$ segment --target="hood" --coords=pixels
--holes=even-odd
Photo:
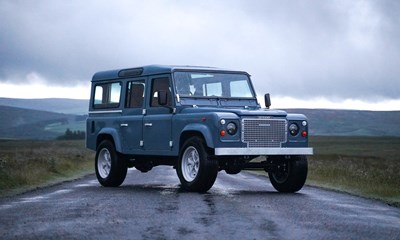
[[[286,112],[281,110],[267,109],[257,109],[253,110],[247,109],[234,109],[222,108],[202,107],[195,108],[191,107],[186,108],[182,109],[181,113],[192,113],[213,112],[223,112],[234,113],[239,116],[269,116],[280,117],[284,117],[288,116]]]

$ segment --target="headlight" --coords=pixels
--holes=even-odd
[[[291,125],[290,123],[289,130],[289,131],[292,136],[296,136],[298,134],[299,130],[299,128],[297,124],[293,123]]]
[[[236,134],[237,130],[237,127],[235,123],[231,122],[227,124],[227,132],[231,135],[232,135]]]

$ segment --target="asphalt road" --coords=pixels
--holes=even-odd
[[[218,176],[217,181],[211,190],[205,194],[181,192],[175,171],[170,167],[157,167],[148,173],[141,173],[135,170],[130,170],[124,184],[118,188],[104,188],[99,185],[93,174],[81,179],[34,191],[13,197],[0,199],[0,239],[217,239],[400,239],[400,209],[388,206],[382,203],[345,194],[305,186],[298,194],[282,194],[275,191],[267,178],[246,173],[235,175],[228,175],[222,172]]]

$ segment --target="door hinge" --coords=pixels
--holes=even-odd
[[[142,139],[140,142],[140,147],[143,147],[144,145],[144,141]]]
[[[171,149],[173,146],[173,141],[169,141],[169,145]]]

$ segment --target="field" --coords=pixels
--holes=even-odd
[[[314,155],[309,157],[309,172],[306,184],[347,192],[362,196],[381,200],[396,206],[400,206],[400,138],[388,137],[320,137],[310,137],[310,144],[314,149]],[[7,195],[44,185],[69,179],[93,172],[94,152],[85,149],[84,141],[8,141],[2,140],[0,144],[0,195]]]
[[[309,157],[309,172],[307,184],[314,185],[347,192],[358,195],[381,200],[400,207],[400,138],[388,137],[311,137],[310,144],[314,149],[314,156]]]
[[[10,141],[2,140],[0,143],[0,196],[13,194],[31,189],[40,186],[78,177],[90,173],[94,171],[94,153],[85,149],[85,145],[84,141]]]

